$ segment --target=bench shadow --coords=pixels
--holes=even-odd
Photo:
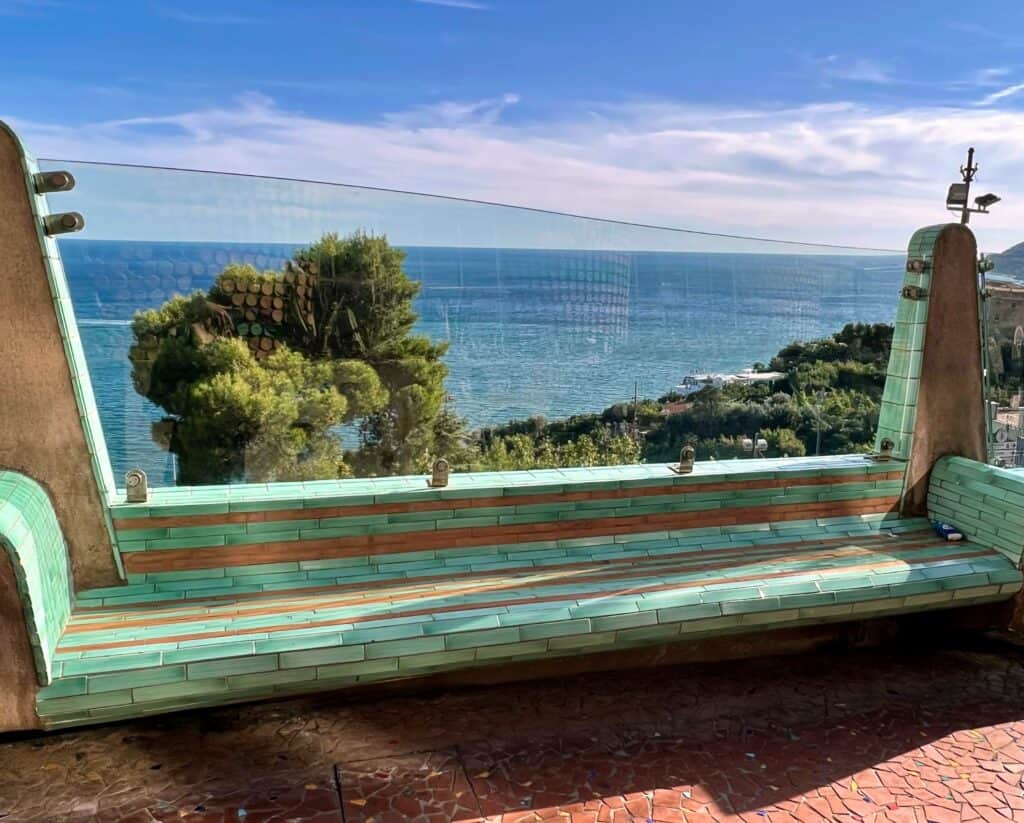
[[[738,814],[759,821],[804,804],[825,820],[924,801],[957,805],[977,801],[976,791],[1007,805],[1020,797],[1024,754],[1009,725],[1024,719],[1024,654],[1003,640],[935,631],[934,618],[921,617],[923,632],[877,649],[826,648],[810,654],[613,671],[498,685],[441,688],[396,696],[383,690],[355,696],[339,693],[271,703],[210,709],[54,734],[0,740],[0,808],[16,821],[24,810],[49,813],[51,819],[79,819],[69,813],[100,795],[100,811],[186,813],[194,820],[230,819],[242,808],[251,821],[261,809],[300,819],[364,821],[413,820],[422,812],[432,820],[470,820],[485,816],[511,821],[578,812],[583,820],[699,820]]]

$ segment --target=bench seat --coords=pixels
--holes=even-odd
[[[441,564],[435,551],[422,561],[404,554],[400,563],[380,564],[375,575],[345,558],[316,561],[318,576],[295,588],[285,579],[274,588],[274,571],[259,566],[239,567],[262,584],[225,592],[223,576],[204,576],[201,570],[171,575],[154,599],[154,584],[81,592],[54,654],[53,683],[40,691],[36,709],[49,728],[443,672],[511,661],[557,657],[753,630],[865,618],[1008,599],[1021,588],[1022,574],[1006,555],[978,543],[945,543],[923,519],[898,519],[888,514],[839,517],[809,522],[760,523],[734,527],[595,538],[567,552],[521,544],[486,554],[463,551],[464,565]]]

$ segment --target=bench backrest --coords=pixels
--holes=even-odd
[[[858,454],[838,457],[698,463],[693,475],[675,475],[664,465],[455,476],[447,489],[429,489],[421,477],[306,485],[287,496],[277,486],[180,490],[157,490],[148,504],[114,506],[112,511],[119,549],[130,582],[246,576],[263,571],[282,587],[303,581],[319,569],[343,566],[425,563],[460,557],[501,564],[501,555],[517,551],[566,553],[614,542],[674,536],[683,531],[697,535],[720,535],[741,545],[827,534],[832,525],[848,530],[894,514],[904,475],[900,462],[878,463]]]

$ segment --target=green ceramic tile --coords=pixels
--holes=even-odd
[[[154,539],[145,541],[147,550],[176,549],[203,548],[221,546],[225,545],[226,539],[223,535],[211,535],[203,537]]]
[[[721,605],[717,604],[690,605],[663,609],[657,612],[658,622],[664,624],[685,621],[695,621],[722,615]]]
[[[523,641],[539,640],[539,639],[587,633],[591,631],[591,625],[589,620],[585,618],[571,620],[525,625],[519,627],[519,635]]]
[[[581,600],[577,606],[570,606],[570,613],[572,617],[594,617],[625,614],[638,611],[637,599],[629,597],[610,598],[587,600]]]
[[[499,623],[499,615],[482,615],[451,619],[437,619],[423,624],[423,633],[427,635],[437,635],[494,628],[504,625],[504,622]],[[508,615],[501,615],[502,619]]]
[[[325,666],[317,668],[317,680],[324,680],[381,674],[389,674],[398,671],[398,660],[394,658],[385,658],[353,663],[347,663]]]
[[[518,626],[564,620],[568,620],[571,616],[571,611],[569,607],[555,605],[548,608],[543,607],[527,608],[516,608],[508,613],[497,615],[497,619],[501,626]]]
[[[174,527],[162,530],[152,529],[133,531],[129,533],[133,540],[165,537],[171,539],[201,537],[245,533],[247,526],[243,524],[233,524],[224,523],[207,525]],[[166,534],[148,534],[148,532],[156,532],[165,530]]]
[[[125,654],[108,657],[93,657],[76,660],[69,660],[64,662],[62,671],[65,676],[81,674],[94,674],[132,669],[142,669],[161,665],[161,652],[138,652],[130,654]]]
[[[424,623],[429,622],[429,617],[422,617],[419,621],[412,623],[405,623],[394,626],[370,629],[357,629],[347,632],[343,636],[343,642],[348,645],[379,642],[389,640],[405,639],[422,635]]]
[[[277,669],[279,665],[278,655],[273,654],[247,657],[240,657],[193,663],[187,664],[187,679],[192,680],[225,677],[232,675],[266,672]]]
[[[139,703],[155,700],[173,700],[184,699],[189,697],[224,692],[228,689],[226,678],[209,678],[202,680],[188,680],[178,683],[134,688],[131,693],[134,702]]]
[[[464,649],[466,650],[449,651],[421,654],[403,657],[399,661],[399,672],[414,672],[418,674],[446,671],[470,664],[475,660],[476,649]]]
[[[184,663],[229,657],[250,655],[254,653],[254,640],[234,641],[230,641],[206,645],[193,645],[174,651],[164,652],[164,664]]]
[[[436,637],[423,637],[401,640],[387,641],[367,644],[364,649],[367,660],[393,657],[397,657],[444,651],[446,647],[445,637],[438,636]]]
[[[781,603],[780,598],[766,597],[764,598],[730,601],[722,602],[718,604],[725,615],[772,611],[781,609]]]
[[[300,683],[307,683],[316,679],[316,669],[311,667],[282,670],[273,670],[265,672],[236,675],[227,677],[229,689],[233,692],[239,689],[269,687]]]
[[[548,651],[556,653],[566,651],[573,651],[585,649],[591,650],[595,647],[611,647],[615,645],[618,633],[613,631],[594,632],[561,637],[555,637],[548,640]]]
[[[72,696],[82,695],[87,692],[87,678],[83,676],[57,679],[49,685],[42,688],[37,692],[37,700],[41,701]]]
[[[122,690],[145,686],[166,684],[179,682],[185,679],[185,666],[165,666],[156,668],[102,675],[95,675],[88,678],[88,693]]]
[[[514,643],[520,639],[519,629],[510,627],[476,632],[467,632],[445,636],[445,642],[447,650],[454,650],[492,645]]]
[[[280,665],[281,669],[312,667],[330,664],[356,662],[364,659],[364,647],[360,645],[353,645],[339,646],[302,650],[304,646],[304,638],[298,637],[294,639],[294,651],[280,653]]]
[[[37,704],[37,710],[40,716],[45,718],[50,715],[63,714],[73,712],[83,712],[89,709],[110,706],[117,706],[132,703],[132,693],[129,689],[116,691],[52,699],[41,701]]]

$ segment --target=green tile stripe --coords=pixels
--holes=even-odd
[[[929,517],[953,525],[972,541],[999,551],[1019,567],[1024,557],[1024,472],[1000,468],[961,457],[948,456],[938,460],[930,476],[928,500]]]
[[[901,459],[908,459],[911,452],[927,319],[929,299],[913,300],[900,295],[887,374],[880,411],[875,444],[876,452],[885,437],[895,442],[894,456]],[[934,254],[934,246],[945,225],[938,225],[919,229],[912,237],[908,246],[908,259],[922,259],[927,262],[923,273],[904,272],[903,286],[919,286],[929,289],[931,284],[931,264]]]
[[[5,551],[13,568],[24,610],[26,626],[36,664],[37,676],[41,684],[51,683],[54,653],[71,612],[71,586],[66,545],[55,513],[45,490],[33,480],[15,472],[0,470],[0,550]]]

